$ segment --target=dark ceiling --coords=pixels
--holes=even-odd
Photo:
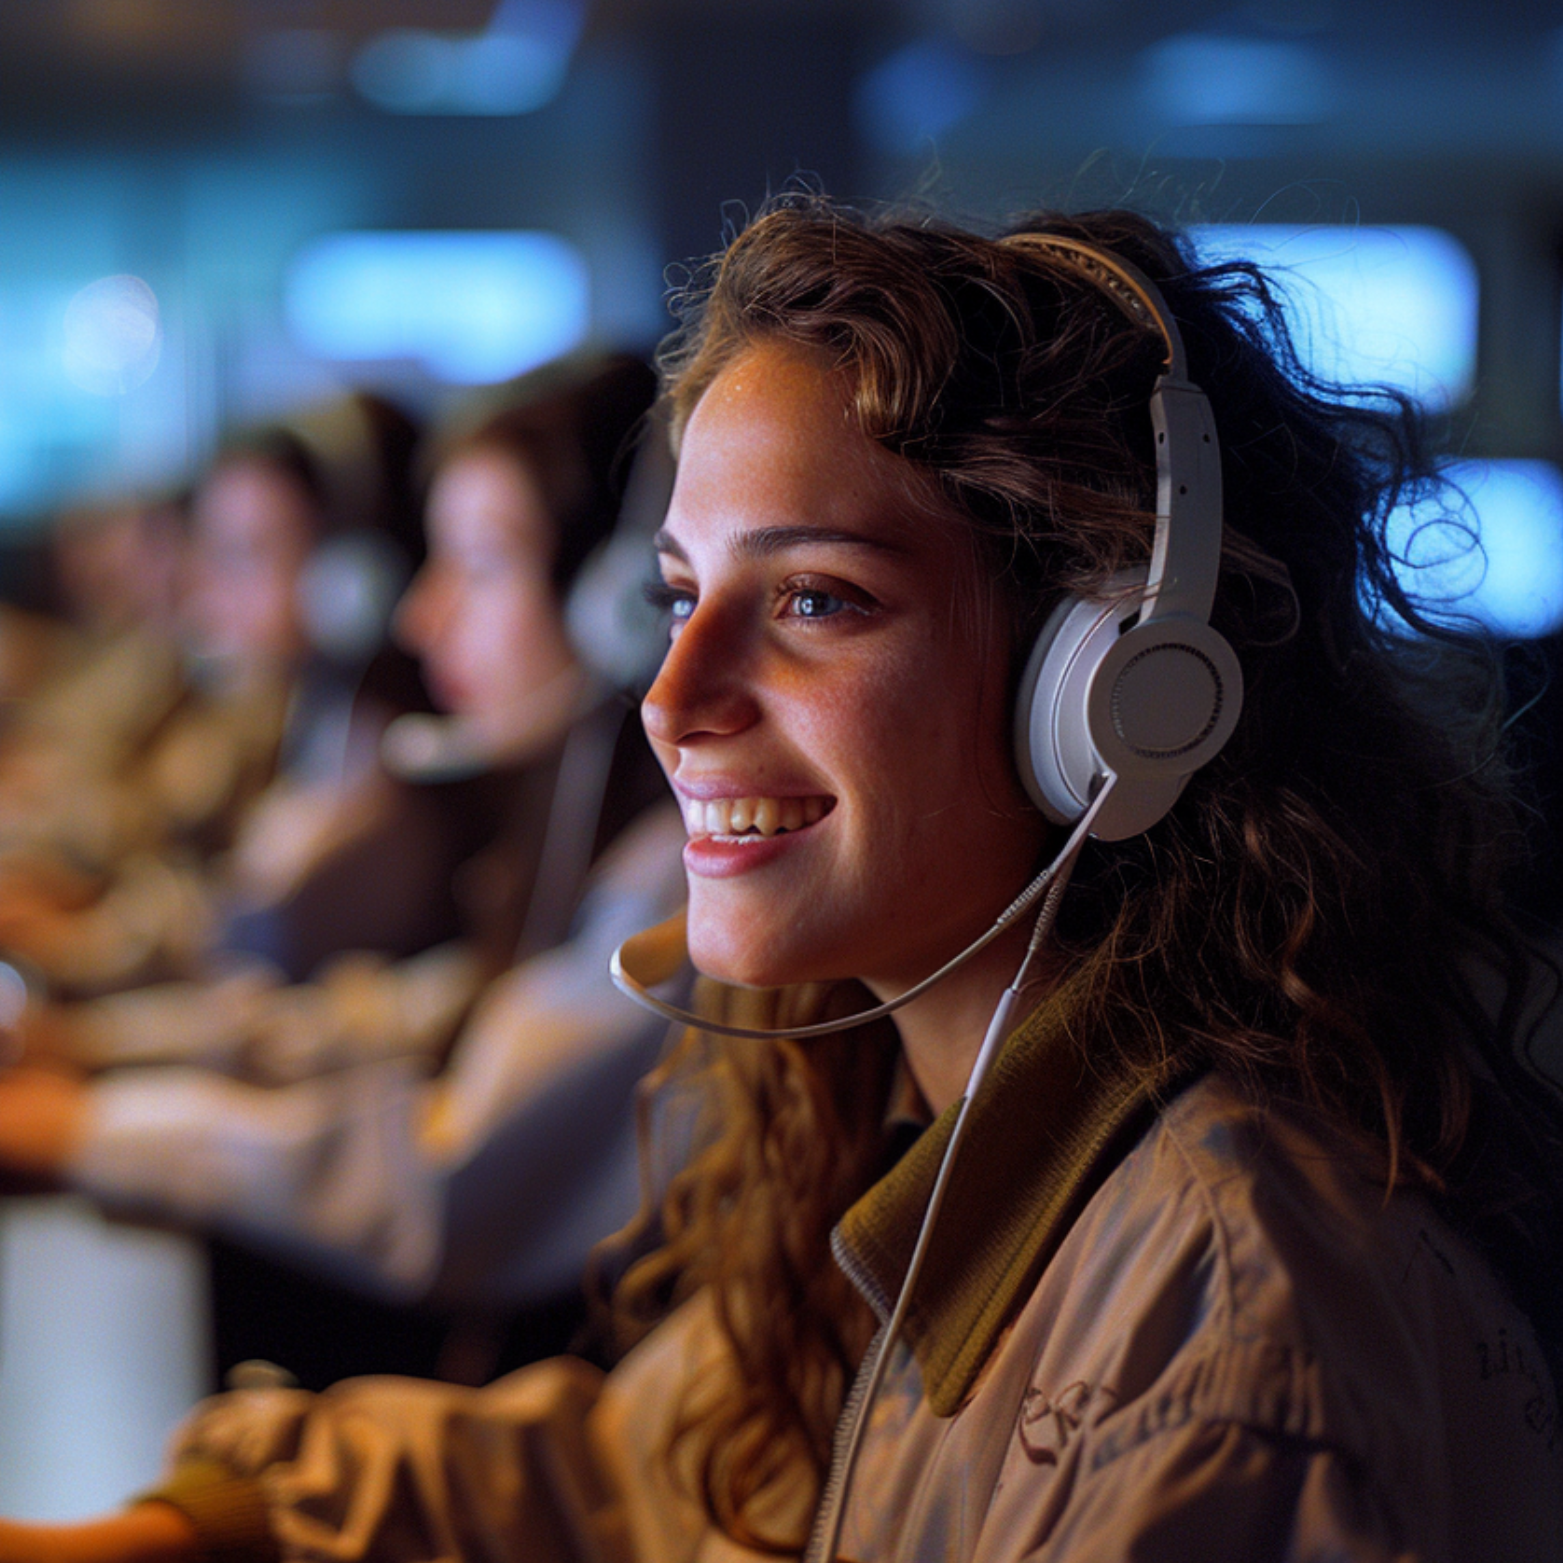
[[[1407,54],[1520,44],[1552,51],[1563,16],[1557,6],[1525,0],[1381,0],[1363,5],[1331,0],[1064,0],[592,0],[589,30],[596,39],[651,39],[666,30],[743,27],[834,36],[843,31],[887,44],[920,33],[941,35],[974,52],[1013,60],[1040,53],[1131,53],[1169,34],[1211,27],[1317,39],[1328,46],[1382,51],[1387,62]],[[481,28],[494,11],[494,0],[13,0],[0,9],[0,78],[8,89],[0,111],[14,122],[33,117],[49,120],[131,103],[168,112],[218,102],[243,86],[248,53],[257,39],[287,29],[308,29],[331,40],[344,58],[373,34],[400,27],[459,31]]]

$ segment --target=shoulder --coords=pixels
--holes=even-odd
[[[1407,1187],[1390,1190],[1383,1160],[1300,1108],[1255,1105],[1219,1075],[1193,1084],[1169,1104],[1121,1170],[1114,1196],[1130,1205],[1172,1191],[1189,1240],[1206,1245],[1208,1266],[1201,1285],[1210,1306],[1210,1340],[1233,1344],[1263,1336],[1329,1363],[1350,1359],[1360,1371],[1359,1353],[1368,1352],[1386,1374],[1414,1365],[1405,1355],[1431,1350],[1441,1358],[1463,1335],[1455,1321],[1524,1327],[1496,1277],[1476,1249],[1449,1224],[1428,1194]]]
[[[1225,1427],[1267,1448],[1328,1450],[1387,1514],[1391,1532],[1414,1535],[1424,1520],[1445,1533],[1477,1521],[1503,1530],[1515,1513],[1551,1513],[1563,1474],[1554,1391],[1531,1331],[1483,1260],[1419,1193],[1386,1188],[1345,1142],[1301,1113],[1256,1107],[1218,1075],[1194,1083],[1170,1103],[1092,1198],[1028,1302],[999,1355],[1015,1350],[1029,1369],[1015,1430],[1022,1465],[1067,1461],[1077,1482],[1156,1462],[1159,1450],[1189,1445]]]
[[[1402,1188],[1387,1193],[1382,1170],[1351,1143],[1299,1110],[1256,1106],[1219,1075],[1197,1081],[1169,1103],[1088,1205],[1043,1282],[1110,1292],[1120,1303],[1142,1313],[1176,1297],[1178,1320],[1168,1317],[1167,1349],[1231,1351],[1260,1342],[1296,1353],[1329,1379],[1390,1378],[1458,1350],[1479,1373],[1483,1332],[1530,1333],[1485,1261],[1422,1193]]]

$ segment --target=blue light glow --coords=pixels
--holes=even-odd
[[[77,292],[64,311],[62,364],[67,376],[78,388],[98,396],[121,396],[145,382],[157,367],[163,341],[157,296],[144,280],[130,275],[116,275],[100,279]]]
[[[1237,259],[1255,260],[1276,276],[1302,359],[1316,374],[1335,382],[1384,384],[1410,394],[1432,410],[1446,407],[1468,395],[1475,372],[1479,283],[1475,264],[1462,244],[1443,230],[1413,226],[1374,228],[1251,224],[1198,226],[1191,231],[1201,260],[1208,264]]]
[[[932,39],[919,39],[899,49],[870,70],[857,85],[856,109],[863,135],[883,151],[892,155],[914,151],[955,127],[978,106],[987,87],[986,75],[980,63],[967,54]]]
[[[1563,474],[1549,462],[1525,460],[1459,461],[1445,471],[1467,502],[1462,506],[1456,493],[1402,508],[1391,517],[1388,534],[1402,585],[1432,618],[1473,619],[1503,639],[1527,639],[1552,634],[1563,628]]]
[[[410,114],[516,115],[538,109],[553,99],[562,87],[585,16],[580,0],[502,0],[488,29],[479,33],[446,33],[406,28],[389,30],[371,39],[355,56],[349,77],[361,95],[387,112]]]
[[[310,352],[334,360],[417,359],[437,378],[460,384],[488,383],[515,375],[570,350],[584,340],[590,324],[589,278],[584,258],[567,240],[547,233],[412,232],[340,233],[313,242],[296,257],[287,276],[284,302],[290,330]]]
[[[1262,125],[1315,123],[1328,117],[1337,96],[1327,61],[1313,47],[1297,42],[1206,34],[1183,34],[1163,40],[1147,50],[1142,58],[1145,92],[1157,112],[1170,123],[1181,125],[1239,124]]]

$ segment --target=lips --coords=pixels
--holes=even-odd
[[[464,680],[453,671],[442,668],[436,659],[425,654],[422,661],[421,673],[424,683],[437,707],[444,712],[452,714],[464,714],[472,702]]]
[[[813,829],[835,809],[836,798],[823,794],[797,793],[782,795],[739,792],[731,783],[710,778],[681,780],[677,787],[688,836],[683,855],[687,872],[701,879],[723,879],[756,871],[788,857],[814,838]]]

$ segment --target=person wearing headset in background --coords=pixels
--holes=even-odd
[[[1484,965],[1518,998],[1527,974],[1496,897],[1506,804],[1491,659],[1480,644],[1429,623],[1393,572],[1383,528],[1391,500],[1428,479],[1414,421],[1394,400],[1335,395],[1297,369],[1274,298],[1252,267],[1200,268],[1173,238],[1130,214],[1034,217],[997,242],[927,221],[874,220],[803,196],[766,210],[730,245],[669,360],[679,475],[660,544],[673,639],[643,716],[686,812],[690,955],[711,981],[661,1084],[710,1108],[709,1128],[660,1201],[661,1241],[619,1283],[618,1320],[646,1335],[606,1378],[569,1360],[534,1366],[481,1391],[395,1380],[225,1396],[191,1419],[160,1493],[117,1516],[68,1530],[7,1526],[5,1557],[147,1558],[712,1560],[803,1552],[815,1560],[1536,1559],[1559,1556],[1563,1503],[1555,1393],[1559,1216],[1556,1102],[1513,1055],[1513,1007],[1491,1023],[1473,987]],[[620,952],[626,987],[649,984],[674,964],[658,938]]]
[[[436,443],[428,505],[428,559],[399,608],[399,631],[448,717],[407,719],[390,730],[390,758],[476,811],[491,826],[457,876],[466,937],[398,963],[366,955],[339,959],[311,983],[289,986],[253,969],[216,982],[164,985],[52,1011],[35,1022],[53,1055],[106,1072],[87,1084],[42,1067],[0,1075],[0,1168],[66,1182],[117,1211],[195,1225],[230,1239],[220,1249],[219,1363],[272,1356],[309,1383],[392,1364],[470,1377],[565,1346],[580,1321],[580,1282],[590,1246],[628,1220],[637,1202],[632,1089],[659,1056],[667,1025],[626,1008],[607,980],[608,953],[629,933],[679,902],[681,821],[627,699],[579,656],[565,622],[566,597],[614,531],[634,437],[656,391],[654,372],[636,357],[596,353],[559,363],[505,388]],[[281,1277],[232,1250],[234,1241],[287,1264]]]
[[[196,970],[214,950],[259,949],[299,976],[347,942],[404,951],[448,934],[454,914],[438,898],[445,867],[440,823],[374,766],[376,736],[391,716],[417,699],[404,663],[381,649],[389,606],[417,555],[415,499],[409,466],[417,430],[399,411],[376,397],[354,394],[230,438],[194,492],[180,610],[185,669],[155,690],[149,713],[102,763],[97,730],[86,747],[54,723],[23,722],[9,743],[0,774],[32,784],[7,788],[0,819],[0,950],[24,958],[57,994],[97,993]],[[350,602],[327,601],[321,587],[350,573],[358,584]],[[39,739],[61,759],[39,772],[30,747]]]

